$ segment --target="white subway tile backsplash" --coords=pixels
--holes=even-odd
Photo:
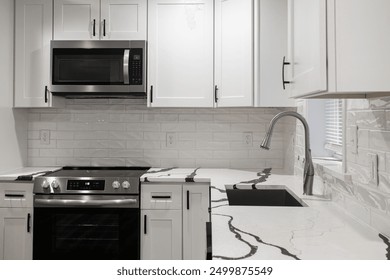
[[[90,100],[67,100],[65,108],[57,109],[31,109],[30,114],[28,134],[28,152],[30,165],[80,165],[140,165],[160,167],[169,166],[190,167],[235,168],[253,170],[266,167],[267,162],[274,165],[274,170],[293,170],[284,154],[293,150],[287,150],[289,144],[286,140],[295,131],[295,123],[281,124],[275,128],[271,151],[266,153],[260,150],[259,145],[264,136],[270,119],[282,109],[271,108],[220,108],[216,109],[198,108],[146,108],[146,100],[115,100],[94,99]],[[40,144],[39,134],[42,129],[50,130],[51,140],[49,145]],[[167,148],[166,141],[167,132],[176,133],[176,144]],[[249,146],[244,143],[243,132],[252,132],[253,145]]]
[[[50,138],[52,139],[67,140],[74,139],[74,132],[66,131],[60,131],[56,130],[58,131],[50,131]]]
[[[42,157],[73,157],[73,149],[41,149],[39,153],[39,156]]]
[[[127,124],[127,131],[133,132],[142,131],[142,132],[145,131],[153,132],[160,131],[161,129],[161,124],[159,123],[131,123]]]
[[[109,152],[109,157],[112,158],[127,158],[134,157],[138,158],[143,157],[144,153],[142,149],[110,149]]]
[[[108,134],[108,139],[113,140],[139,140],[143,139],[144,135],[144,133],[143,132],[139,132],[121,131],[110,131]]]
[[[91,165],[94,166],[126,166],[126,159],[124,158],[91,158]]]
[[[161,125],[161,129],[162,131],[171,132],[189,132],[196,131],[195,123],[194,121],[190,122],[186,121],[187,122],[166,123],[162,123]]]
[[[78,131],[74,132],[74,139],[77,140],[91,140],[98,139],[105,140],[109,139],[109,135],[110,135],[108,131],[86,131],[80,132],[82,131]]]
[[[105,158],[109,157],[109,150],[107,149],[74,149],[74,154],[78,156],[76,157],[87,158]]]
[[[142,113],[136,113],[126,114],[120,113],[122,114],[110,114],[109,120],[111,123],[116,122],[129,123],[138,123],[143,121],[143,117]]]

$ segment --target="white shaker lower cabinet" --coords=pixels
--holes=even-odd
[[[182,210],[142,210],[141,222],[142,236],[142,244],[141,259],[169,260],[182,259],[182,245],[180,241],[182,240]]]
[[[141,259],[206,259],[206,222],[210,222],[209,209],[210,205],[209,184],[192,183],[180,184],[166,184],[149,183],[142,184],[141,191]]]
[[[4,183],[0,183],[0,259],[9,260],[32,260],[32,216],[33,212],[32,189],[32,184]]]
[[[205,259],[206,253],[206,222],[210,221],[209,208],[210,204],[209,199],[209,185],[199,186],[192,186],[186,183],[183,187],[183,260],[201,259]]]

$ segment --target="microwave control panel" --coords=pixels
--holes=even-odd
[[[139,48],[132,48],[131,50],[130,48],[129,69],[129,79],[130,85],[142,85],[143,83],[143,49]]]

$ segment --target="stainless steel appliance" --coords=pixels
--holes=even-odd
[[[55,95],[77,98],[108,97],[146,98],[146,41],[51,41],[51,84],[50,91]]]
[[[147,171],[148,167],[64,167],[64,168],[36,178],[34,182],[33,255],[33,259],[77,260],[82,259],[126,259],[131,260],[140,258],[140,204],[139,200],[140,186],[140,177]]]

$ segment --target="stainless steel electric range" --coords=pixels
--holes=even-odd
[[[64,259],[68,260],[123,259],[131,260],[140,258],[140,177],[150,168],[146,167],[65,167],[59,170],[37,177],[34,182],[34,208],[33,231],[33,259],[57,260]]]

